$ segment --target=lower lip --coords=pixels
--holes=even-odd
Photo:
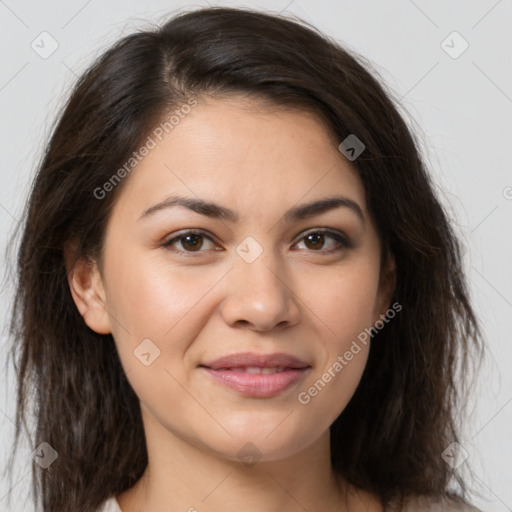
[[[255,374],[247,373],[241,370],[216,370],[209,368],[203,367],[213,378],[230,388],[246,396],[262,398],[276,396],[298,382],[305,374],[309,368],[295,369],[288,369],[278,373],[268,374]]]

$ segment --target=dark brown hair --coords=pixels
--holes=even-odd
[[[11,319],[12,352],[18,379],[15,454],[22,425],[29,431],[25,418],[32,398],[36,430],[31,438],[33,448],[46,441],[58,452],[58,459],[46,470],[33,463],[33,492],[45,512],[94,511],[104,500],[134,485],[147,467],[147,455],[138,398],[127,381],[111,335],[97,334],[87,327],[73,302],[67,278],[64,249],[71,240],[77,241],[76,257],[100,259],[108,215],[128,176],[100,200],[95,195],[169,112],[193,98],[245,95],[261,98],[278,107],[315,112],[338,143],[353,133],[365,144],[365,151],[352,163],[364,184],[369,211],[376,224],[386,254],[394,255],[398,274],[393,300],[403,305],[401,313],[376,334],[365,371],[353,398],[331,427],[332,468],[353,484],[381,496],[382,503],[407,495],[467,496],[464,480],[440,456],[447,445],[458,440],[459,422],[472,354],[480,354],[483,345],[462,269],[460,244],[435,193],[416,142],[389,93],[359,57],[349,53],[338,43],[302,21],[244,9],[206,8],[180,14],[159,28],[126,36],[106,51],[79,79],[57,121],[36,176],[27,207],[18,251],[16,293]]]

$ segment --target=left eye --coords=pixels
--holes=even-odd
[[[307,234],[302,238],[299,244],[304,241],[306,248],[315,251],[331,251],[341,250],[342,248],[351,247],[349,242],[343,235],[327,231],[314,231]],[[328,238],[335,242],[331,243],[331,247],[326,249],[322,247]],[[342,247],[336,247],[336,245],[340,246]]]

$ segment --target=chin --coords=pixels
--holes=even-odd
[[[230,431],[233,437],[226,441],[226,436],[209,444],[210,448],[225,459],[242,462],[249,466],[259,462],[267,462],[287,459],[305,449],[317,439],[311,429],[307,430],[299,429],[290,424],[285,424],[287,419],[280,425],[276,423],[274,429],[268,428],[262,429],[258,427],[258,423],[256,419],[245,429],[239,429],[235,431]]]

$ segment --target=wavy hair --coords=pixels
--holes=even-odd
[[[191,97],[227,98],[240,95],[257,97],[277,107],[316,113],[338,144],[353,133],[367,146],[362,155],[351,163],[364,184],[368,206],[384,248],[383,257],[392,253],[397,266],[396,286],[392,300],[401,304],[404,310],[376,334],[361,381],[351,401],[330,428],[332,469],[356,486],[378,495],[384,505],[395,499],[415,495],[466,497],[467,487],[462,476],[452,470],[440,456],[448,445],[459,439],[458,415],[462,412],[471,363],[483,349],[479,324],[471,304],[461,261],[461,244],[436,193],[416,140],[389,92],[363,59],[302,20],[246,9],[215,7],[180,13],[163,25],[123,37],[100,56],[78,80],[55,123],[32,186],[20,232],[21,236],[16,258],[16,287],[11,316],[12,356],[17,374],[16,435],[11,461],[15,455],[23,425],[34,448],[47,441],[58,453],[58,459],[47,470],[32,462],[32,493],[45,512],[93,511],[108,498],[130,488],[142,476],[148,461],[139,401],[123,371],[112,336],[99,334],[87,327],[71,299],[63,248],[75,240],[77,258],[101,258],[105,229],[113,206],[128,176],[100,201],[95,194],[128,159],[163,118]],[[25,415],[32,411],[35,425],[28,426]]]

